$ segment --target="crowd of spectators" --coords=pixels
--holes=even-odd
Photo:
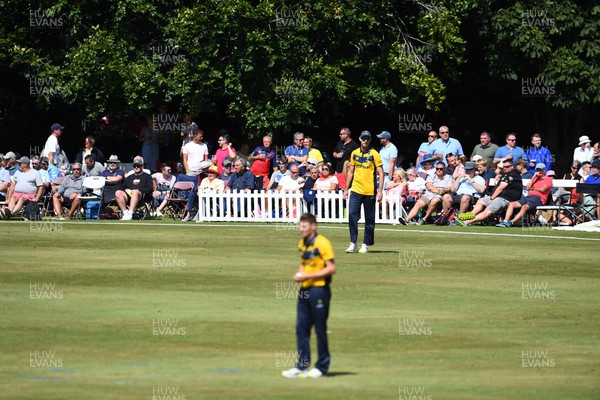
[[[112,201],[123,220],[131,220],[138,205],[146,201],[153,203],[154,215],[161,216],[168,196],[177,181],[193,182],[194,187],[189,193],[184,221],[192,220],[197,208],[198,196],[208,192],[271,190],[280,192],[303,191],[312,199],[317,191],[329,192],[343,190],[352,183],[345,181],[351,153],[359,147],[348,127],[339,130],[339,141],[330,153],[319,147],[317,141],[301,132],[294,132],[291,145],[275,147],[271,136],[262,136],[262,144],[252,150],[243,144],[236,150],[227,131],[219,130],[215,153],[210,152],[202,131],[189,114],[184,114],[181,126],[180,167],[160,163],[158,144],[162,138],[149,121],[140,134],[141,154],[134,158],[132,171],[127,174],[120,167],[121,162],[115,154],[106,158],[92,136],[87,136],[70,164],[60,145],[66,127],[54,122],[40,155],[21,156],[12,151],[0,155],[0,217],[9,218],[17,213],[29,202],[41,202],[48,197],[57,218],[71,218],[79,209],[79,197],[84,192],[83,179],[89,176],[103,176],[106,180],[103,197],[105,202]],[[530,145],[521,148],[516,133],[508,133],[502,146],[493,143],[493,136],[487,132],[480,133],[480,142],[467,154],[458,139],[452,137],[449,127],[444,125],[428,132],[416,155],[415,164],[406,170],[400,167],[399,153],[390,132],[384,131],[377,135],[380,145],[378,149],[383,166],[388,219],[395,215],[403,224],[424,224],[433,222],[432,215],[444,215],[450,210],[456,210],[456,222],[463,226],[484,221],[495,214],[503,226],[511,226],[525,215],[541,205],[569,202],[576,194],[572,188],[553,188],[555,158],[550,149],[544,146],[542,135],[536,133],[530,136]],[[561,178],[584,183],[599,183],[600,145],[584,135],[579,138],[569,170]],[[399,198],[405,212],[394,209],[395,198]],[[63,215],[63,205],[69,210]],[[598,208],[598,199],[592,199]]]

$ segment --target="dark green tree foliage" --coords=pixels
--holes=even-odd
[[[437,111],[445,99],[443,80],[457,78],[457,67],[462,61],[464,43],[459,33],[461,16],[466,10],[466,2],[438,1],[281,1],[211,0],[207,1],[137,0],[106,1],[90,0],[27,3],[9,0],[0,5],[2,24],[0,42],[0,60],[19,76],[41,81],[37,100],[50,107],[59,100],[77,105],[93,118],[108,109],[119,111],[148,110],[160,102],[170,102],[193,113],[205,111],[224,112],[243,127],[250,136],[299,125],[312,126],[317,113],[336,113],[344,105],[379,106],[393,111],[400,104],[422,105]],[[56,26],[44,26],[43,20]]]

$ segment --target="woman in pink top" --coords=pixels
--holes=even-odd
[[[406,179],[405,172],[402,168],[397,168],[394,172],[392,176],[392,180],[385,187],[387,196],[388,208],[388,215],[391,217],[398,199],[401,198],[401,205],[405,205],[407,201],[406,197],[407,187],[407,183]]]
[[[219,136],[218,143],[219,147],[215,154],[215,159],[216,165],[218,169],[218,173],[221,174],[223,173],[223,169],[222,165],[223,161],[226,157],[231,157],[233,161],[236,156],[236,150],[232,146],[230,140],[230,136],[227,134],[223,134]]]
[[[322,174],[315,182],[313,187],[315,190],[331,192],[337,190],[338,186],[338,181],[335,175],[332,175],[332,169],[331,164],[327,163],[322,166],[321,170]]]

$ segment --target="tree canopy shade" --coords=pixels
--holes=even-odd
[[[10,69],[33,83],[39,103],[49,106],[60,100],[75,104],[93,118],[106,111],[149,110],[160,102],[172,103],[194,114],[204,111],[224,112],[252,136],[297,125],[312,126],[317,112],[336,114],[343,105],[379,106],[393,111],[399,104],[423,105],[430,110],[438,110],[445,100],[444,80],[457,78],[457,66],[463,62],[464,41],[460,34],[460,21],[468,2],[440,1],[285,1],[211,0],[207,1],[139,0],[110,1],[88,0],[60,0],[48,8],[43,1],[29,3],[7,0],[0,7],[2,23],[1,60],[10,60]]]

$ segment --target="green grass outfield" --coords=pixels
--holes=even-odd
[[[58,223],[48,221],[37,223],[1,222],[0,306],[2,317],[0,365],[0,397],[8,399],[305,399],[600,399],[600,325],[599,318],[600,268],[600,235],[536,229],[398,227],[378,225],[375,242],[370,254],[344,254],[349,239],[345,225],[322,225],[319,230],[333,241],[337,264],[329,323],[332,362],[329,376],[319,380],[281,378],[280,371],[292,365],[295,348],[295,289],[291,277],[298,266],[298,230],[293,224],[211,224],[107,221]]]

